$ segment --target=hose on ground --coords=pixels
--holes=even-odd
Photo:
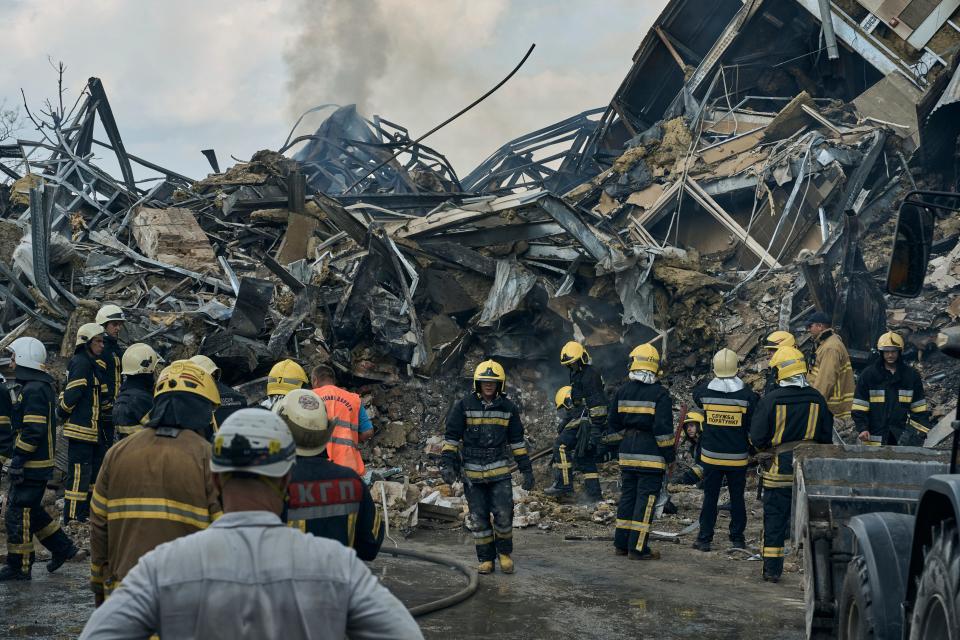
[[[443,556],[400,548],[391,548],[387,547],[381,549],[381,554],[386,553],[396,557],[407,557],[456,569],[468,579],[468,585],[452,595],[416,606],[408,608],[412,616],[417,617],[454,606],[472,596],[478,588],[478,575],[476,570],[473,566],[458,560]]]

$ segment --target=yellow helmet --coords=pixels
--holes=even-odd
[[[477,367],[473,377],[475,389],[479,394],[480,390],[480,383],[486,381],[491,381],[499,383],[498,393],[502,392],[505,386],[505,372],[502,366],[493,359],[482,361]]]
[[[122,369],[121,373],[124,375],[134,375],[154,373],[161,359],[152,347],[143,343],[135,343],[126,349],[123,354],[121,359]]]
[[[578,342],[570,341],[564,345],[561,352],[560,361],[563,366],[570,366],[578,362],[585,364],[590,364],[590,357],[584,346]]]
[[[310,382],[305,371],[298,363],[290,359],[286,359],[275,364],[270,371],[267,380],[267,395],[271,396],[276,395],[285,395],[292,390],[302,388]]]
[[[190,361],[197,365],[207,373],[215,378],[219,376],[221,369],[207,356],[198,354],[188,359]]]
[[[737,353],[727,348],[723,348],[713,356],[713,371],[718,378],[732,378],[738,373],[739,359]]]
[[[660,359],[658,350],[650,344],[644,344],[636,347],[630,353],[631,359],[629,369],[631,371],[649,371],[655,374],[659,372]]]
[[[75,342],[76,346],[84,345],[88,343],[97,336],[102,336],[105,332],[104,328],[101,324],[95,323],[87,323],[80,326],[77,331]]]
[[[877,345],[878,350],[882,351],[893,350],[903,350],[904,346],[904,340],[898,333],[891,331],[882,335],[879,339]]]
[[[572,387],[568,385],[560,388],[555,395],[555,403],[558,410],[565,406],[569,408],[572,406]]]
[[[173,392],[185,392],[194,394],[206,399],[216,406],[220,405],[220,395],[214,379],[197,364],[188,360],[179,360],[172,363],[161,372],[156,383],[154,394],[155,398],[163,394]]]
[[[775,350],[781,347],[796,347],[796,342],[795,337],[790,333],[786,331],[776,331],[766,336],[766,344],[763,345],[765,349]]]
[[[770,361],[770,366],[777,368],[777,380],[780,381],[793,376],[807,373],[807,367],[803,353],[794,347],[782,347],[775,352]]]
[[[689,410],[685,416],[684,422],[696,422],[701,424],[701,427],[704,422],[704,414],[697,410]]]

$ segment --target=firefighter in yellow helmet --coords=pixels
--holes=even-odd
[[[210,471],[211,445],[201,434],[211,426],[214,411],[220,400],[215,381],[205,370],[189,360],[179,360],[166,367],[158,377],[154,390],[154,407],[146,427],[122,440],[108,451],[96,483],[91,504],[91,583],[97,605],[116,588],[141,557],[158,545],[206,528],[222,511]]]
[[[828,444],[832,442],[833,416],[825,399],[806,379],[807,367],[803,354],[795,347],[782,347],[775,352],[769,363],[777,372],[778,387],[764,395],[755,409],[750,426],[750,440],[758,451],[771,451],[773,455],[768,467],[761,474],[764,512],[762,557],[764,581],[778,582],[782,574],[784,558],[784,544],[790,519],[793,482],[793,449],[798,442],[811,441]]]
[[[589,354],[582,344],[572,341],[565,344],[561,351],[560,363],[569,369],[570,392],[573,411],[565,432],[561,434],[565,439],[564,450],[565,461],[555,461],[555,484],[544,491],[547,495],[560,497],[572,494],[573,490],[571,470],[574,464],[582,474],[584,488],[588,501],[599,501],[602,497],[598,468],[598,464],[606,452],[606,448],[601,441],[606,424],[607,410],[607,400],[601,375],[592,367]]]
[[[687,447],[691,460],[691,465],[686,470],[673,476],[668,482],[675,484],[690,485],[697,485],[703,480],[704,472],[701,462],[701,441],[703,429],[704,415],[697,409],[692,409],[687,411],[682,424],[683,431],[682,438]]]
[[[714,379],[696,386],[692,394],[694,402],[704,417],[700,459],[704,470],[703,483],[704,497],[699,521],[700,525],[699,534],[692,547],[701,551],[710,551],[717,517],[717,504],[722,484],[726,481],[730,498],[729,540],[732,548],[747,549],[744,535],[747,515],[745,501],[746,474],[749,456],[749,432],[752,413],[759,400],[757,394],[738,377],[739,363],[738,354],[725,348],[718,351],[713,358]]]
[[[248,408],[247,397],[222,381],[222,370],[212,359],[205,355],[195,355],[189,359],[207,372],[215,381],[220,398],[220,403],[214,413],[212,428],[206,435],[207,439],[212,442],[214,435],[229,415],[243,408]]]
[[[796,342],[795,337],[788,331],[777,330],[771,333],[767,336],[763,345],[763,349],[767,351],[768,357],[772,356],[781,346],[796,347]],[[764,387],[764,393],[771,391],[777,387],[776,370],[772,367],[768,367]]]
[[[859,378],[853,400],[852,413],[860,439],[865,445],[885,445],[921,446],[930,427],[930,414],[920,374],[912,367],[903,362],[904,339],[893,331],[883,334],[876,345],[881,357],[864,369]]]
[[[568,385],[558,389],[555,395],[555,403],[558,417],[557,430],[557,437],[554,444],[552,464],[554,468],[554,485],[545,490],[546,495],[568,495],[572,494],[575,453],[579,431],[582,420],[580,414],[573,405],[571,393],[572,387]]]
[[[502,573],[513,573],[512,543],[513,498],[510,466],[512,460],[516,462],[523,477],[522,486],[527,491],[534,487],[534,478],[518,407],[504,395],[506,377],[502,365],[493,360],[485,360],[478,365],[473,376],[473,392],[466,395],[452,407],[447,417],[441,460],[441,473],[444,481],[451,484],[461,476],[469,508],[467,526],[473,535],[481,574],[490,574],[494,569],[494,559],[499,560]]]
[[[645,343],[630,353],[629,379],[615,394],[610,404],[606,439],[619,441],[619,464],[621,473],[622,491],[618,508],[614,541],[616,554],[639,560],[659,559],[659,553],[651,551],[647,543],[654,516],[656,503],[662,489],[667,467],[675,458],[675,442],[672,413],[672,400],[668,391],[657,379],[660,368],[660,359],[657,348]]]
[[[270,409],[284,396],[293,389],[308,388],[310,381],[305,370],[295,360],[287,359],[276,363],[271,369],[267,378],[267,396],[259,405],[264,408]]]
[[[153,406],[153,395],[155,380],[155,372],[161,360],[159,356],[148,344],[136,343],[126,349],[122,357],[122,366],[123,382],[113,408],[113,420],[119,441],[140,430],[149,420],[149,416]]]

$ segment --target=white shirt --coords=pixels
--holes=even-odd
[[[229,512],[203,531],[161,545],[143,557],[108,600],[92,614],[80,639],[108,640],[149,637],[153,633],[174,639],[244,638],[296,640],[389,639],[422,639],[422,634],[404,605],[383,586],[354,552],[335,541],[309,535],[284,525],[276,514],[263,511]]]

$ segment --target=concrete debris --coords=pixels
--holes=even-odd
[[[531,451],[547,449],[555,435],[553,392],[567,380],[555,361],[563,342],[582,339],[611,388],[623,381],[626,356],[635,345],[653,340],[663,356],[664,379],[679,404],[708,369],[709,355],[724,345],[741,354],[746,382],[762,386],[762,336],[781,328],[800,336],[811,311],[831,313],[858,367],[869,361],[877,335],[888,328],[903,332],[924,376],[936,418],[946,414],[960,371],[933,350],[932,335],[960,312],[939,302],[960,295],[957,240],[960,225],[943,214],[928,286],[921,301],[889,300],[878,287],[901,199],[914,188],[957,190],[960,80],[954,54],[960,34],[946,19],[923,45],[871,23],[866,2],[832,3],[838,59],[820,50],[820,4],[815,0],[723,0],[704,12],[703,3],[672,0],[641,43],[628,73],[606,106],[588,111],[507,143],[462,180],[440,152],[418,143],[368,176],[369,171],[412,142],[404,127],[359,114],[353,105],[336,107],[310,135],[291,136],[280,146],[198,180],[126,152],[103,83],[92,77],[72,110],[42,120],[44,138],[1,147],[5,181],[0,187],[1,334],[24,330],[57,347],[98,304],[119,303],[129,316],[122,342],[148,341],[167,361],[199,352],[216,359],[231,385],[261,378],[278,359],[292,357],[305,364],[330,363],[370,408],[378,435],[363,445],[364,458],[374,466],[402,468],[404,481],[375,483],[373,497],[384,497],[399,529],[463,507],[462,489],[440,484],[436,468],[445,413],[466,385],[463,372],[487,356],[505,363],[513,397],[522,401]],[[613,505],[554,507],[535,493],[518,498],[517,526],[551,526],[570,521],[608,524]],[[107,153],[119,176],[98,165],[94,148]],[[244,386],[252,398],[264,392],[261,384]],[[613,470],[604,470],[604,482],[613,487]]]

